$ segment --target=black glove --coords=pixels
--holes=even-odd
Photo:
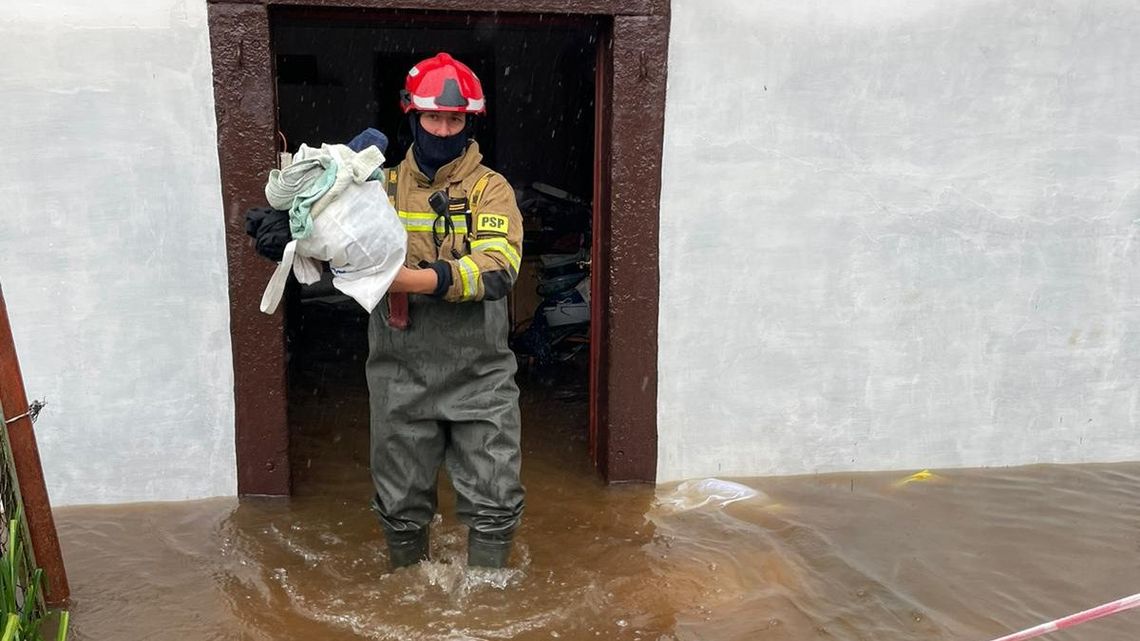
[[[289,212],[263,207],[248,210],[245,215],[246,225],[246,234],[255,239],[255,249],[257,253],[276,262],[280,262],[283,256],[284,248],[292,239],[289,222]]]

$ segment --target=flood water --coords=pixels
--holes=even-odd
[[[72,588],[72,639],[332,640],[593,639],[664,640],[984,640],[1140,591],[1140,464],[1032,467],[990,470],[935,470],[935,477],[902,483],[911,472],[734,480],[758,491],[757,496],[727,504],[673,491],[673,486],[603,486],[588,463],[585,429],[586,407],[581,395],[531,382],[524,393],[524,480],[529,496],[510,569],[469,571],[464,567],[466,532],[455,520],[447,479],[441,480],[441,518],[432,531],[433,562],[389,574],[379,528],[368,506],[367,396],[362,378],[363,336],[358,325],[332,343],[307,341],[309,370],[293,373],[291,417],[295,494],[291,499],[223,499],[177,503],[57,509],[56,517]],[[1140,609],[1046,636],[1050,640],[1133,641],[1140,632]]]

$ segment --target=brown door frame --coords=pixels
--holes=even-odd
[[[599,303],[607,300],[606,279],[600,276],[608,273],[608,224],[611,219],[609,180],[604,179],[610,175],[612,48],[612,29],[599,29],[595,61],[594,179],[592,199],[591,288],[590,324],[591,334],[589,361],[589,411],[588,440],[591,459],[604,477],[609,478],[608,469],[607,422],[602,418],[608,404],[606,393],[607,373],[605,367],[608,357],[602,329],[607,327],[606,306]]]
[[[231,332],[234,354],[238,490],[240,494],[286,495],[290,493],[283,314],[263,315],[257,305],[273,266],[255,255],[244,232],[243,211],[263,204],[264,171],[275,164],[276,134],[275,88],[270,19],[271,7],[394,9],[472,13],[558,14],[607,17],[609,28],[598,58],[601,64],[595,159],[595,233],[592,294],[598,314],[592,329],[596,377],[592,376],[591,448],[595,463],[608,482],[654,482],[657,474],[658,230],[669,14],[669,0],[492,0],[476,5],[454,0],[209,0],[208,8],[230,286]]]

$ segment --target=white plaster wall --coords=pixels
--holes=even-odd
[[[659,372],[659,481],[693,477],[1140,459],[1140,436],[1136,425],[1140,368],[1140,242],[1140,6],[1133,0],[673,0],[661,215],[661,306]]]
[[[1,0],[0,9],[0,121],[4,148],[0,158],[0,276],[30,398],[47,398],[48,405],[35,425],[49,491],[54,505],[196,498],[236,494],[233,389],[226,266],[206,9],[204,0]]]

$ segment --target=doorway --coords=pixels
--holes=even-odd
[[[471,67],[481,79],[489,111],[477,119],[474,133],[485,163],[507,179],[515,190],[525,232],[518,282],[508,297],[511,323],[510,343],[518,362],[524,421],[524,459],[553,451],[588,458],[591,305],[589,269],[592,246],[596,79],[600,20],[559,16],[473,16],[468,14],[379,11],[323,12],[284,9],[270,13],[276,77],[277,119],[281,152],[296,153],[300,144],[345,143],[369,126],[388,135],[385,167],[395,167],[405,157],[410,141],[410,123],[397,102],[408,70],[419,61],[444,50]],[[330,272],[318,285],[288,289],[285,322],[288,364],[290,443],[296,479],[308,478],[311,434],[323,430],[343,439],[343,428],[325,425],[329,420],[366,425],[357,408],[366,396],[363,361],[367,353],[368,312],[332,287]],[[552,440],[571,440],[569,450]]]
[[[277,80],[288,79],[297,93],[324,91],[324,100],[348,104],[350,92],[360,91],[372,122],[380,125],[387,108],[376,95],[384,74],[341,69],[338,76],[310,58],[314,53],[280,48],[290,37],[278,27],[287,24],[388,32],[389,43],[356,58],[373,70],[392,67],[401,79],[409,63],[398,56],[418,59],[436,52],[393,45],[402,37],[409,39],[408,26],[456,40],[456,54],[502,71],[493,73],[475,69],[494,84],[493,100],[513,86],[504,60],[516,59],[519,69],[533,60],[561,60],[566,78],[583,80],[582,69],[594,69],[593,115],[571,113],[570,124],[598,123],[589,137],[554,135],[546,148],[580,146],[591,138],[589,162],[570,161],[574,153],[530,155],[530,162],[512,165],[508,144],[537,145],[539,141],[506,134],[504,122],[526,126],[526,114],[511,114],[506,106],[485,124],[491,163],[518,187],[548,186],[539,196],[593,204],[586,260],[595,276],[586,291],[605,313],[591,319],[589,341],[592,376],[588,398],[593,405],[589,434],[593,463],[608,481],[653,481],[656,465],[656,413],[657,222],[668,24],[668,2],[590,2],[585,4],[509,1],[493,7],[518,13],[448,13],[444,2],[411,2],[417,9],[394,10],[384,1],[353,2],[361,9],[329,9],[338,2],[313,2],[222,0],[209,4],[215,78],[215,93],[230,262],[232,331],[235,354],[239,491],[244,494],[280,494],[289,492],[288,437],[283,402],[286,390],[284,338],[280,338],[281,356],[275,360],[274,335],[285,337],[283,318],[257,316],[255,298],[271,267],[253,256],[240,230],[243,209],[260,204],[265,168],[273,165],[281,133],[291,126],[285,116],[277,123],[275,101],[285,99]],[[358,124],[308,114],[317,141],[352,135]],[[523,51],[491,48],[482,35],[496,30],[520,32],[512,42]],[[531,97],[574,94],[573,81],[533,84]],[[535,31],[561,35],[557,49],[546,44],[535,49]],[[592,67],[582,64],[582,37],[592,49]],[[562,185],[535,179],[558,169]],[[519,303],[515,319],[525,322],[528,304]],[[527,100],[497,100],[500,105],[527,105]],[[394,137],[393,159],[400,153],[398,136]]]

